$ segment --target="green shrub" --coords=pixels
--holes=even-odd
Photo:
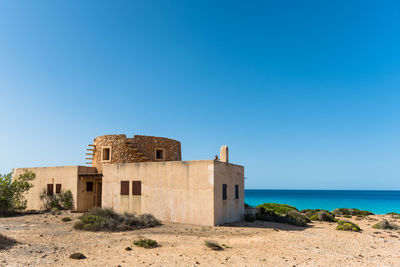
[[[245,221],[250,222],[254,222],[256,218],[256,216],[252,214],[245,214],[244,218],[245,216]]]
[[[287,214],[288,213],[293,210],[298,211],[295,207],[285,204],[267,203],[263,203],[265,204],[258,205],[257,207],[262,209],[265,213],[272,215],[274,214],[279,215]]]
[[[42,205],[45,210],[50,210],[54,208],[56,208],[60,210],[69,210],[73,208],[73,196],[71,191],[70,190],[62,191],[58,194],[51,195],[47,195],[47,193],[45,189],[41,192],[40,198],[42,201]]]
[[[346,214],[344,215],[343,216],[343,217],[348,218],[352,218],[352,215],[348,215]]]
[[[24,197],[24,195],[29,189],[33,187],[32,181],[35,179],[35,174],[30,171],[24,170],[24,173],[20,175],[15,179],[13,181],[11,173],[4,175],[0,175],[0,215],[4,215],[12,213],[17,210],[22,210],[26,209],[27,205],[27,201]]]
[[[213,250],[223,250],[223,247],[218,244],[218,243],[214,241],[206,240],[205,243],[205,245],[209,248]]]
[[[348,215],[356,216],[358,215],[363,216],[374,215],[373,213],[368,211],[356,209],[354,208],[351,209],[347,208],[338,208],[332,211],[335,215],[343,215],[341,216]]]
[[[134,241],[134,245],[148,249],[150,248],[154,248],[158,246],[158,245],[157,241],[150,239],[142,239]]]
[[[339,221],[338,222],[338,227],[337,225],[336,230],[350,231],[354,231],[357,232],[361,231],[361,228],[356,224],[352,222],[345,220],[341,220]]]
[[[0,235],[0,250],[7,249],[11,248],[17,244],[19,243],[14,239],[7,237],[1,234]]]
[[[134,215],[129,213],[119,214],[115,212],[111,209],[93,208],[88,212],[79,217],[80,221],[75,223],[74,228],[78,230],[95,231],[126,231],[136,229],[152,227],[157,226],[162,224],[153,215],[149,214],[143,214],[137,217]]]
[[[88,213],[86,214],[85,214],[80,217],[80,221],[75,223],[74,228],[76,229],[90,231],[96,231],[105,230],[106,228],[106,224],[107,220],[105,218],[92,214]]]
[[[307,217],[311,219],[309,220],[316,221],[326,221],[333,222],[337,221],[334,214],[326,210],[318,209],[305,209],[307,210],[302,210],[299,212],[303,214]]]
[[[382,221],[378,223],[373,225],[372,227],[376,229],[380,229],[395,230],[399,230],[400,228],[400,226],[396,224],[391,223],[386,220],[382,220]]]
[[[318,220],[321,221],[325,221],[332,222],[336,221],[334,215],[329,212],[324,211],[320,211],[317,215],[318,216]]]
[[[305,216],[297,211],[296,210],[292,210],[288,213],[283,215],[279,215],[274,213],[269,210],[270,211],[264,212],[259,213],[261,214],[257,214],[256,218],[259,220],[276,222],[289,224],[297,226],[307,226],[307,223],[311,220]]]
[[[65,217],[61,219],[64,223],[65,222],[71,221],[73,220],[69,217]]]
[[[307,226],[307,223],[311,220],[299,212],[295,210],[291,210],[287,215],[287,223],[292,225],[301,226]]]

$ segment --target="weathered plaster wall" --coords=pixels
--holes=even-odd
[[[157,218],[162,220],[176,222],[204,225],[214,225],[214,160],[207,160],[203,161],[195,161],[183,162],[179,161],[169,162],[155,162],[103,165],[103,194],[102,203],[103,207],[114,207],[115,211],[122,212],[151,213]],[[141,181],[142,185],[142,189],[141,196],[132,196],[132,180]],[[129,196],[120,195],[121,186],[121,181],[130,181]]]
[[[179,141],[166,138],[159,137],[135,135],[133,138],[126,138],[126,135],[122,134],[120,135],[106,135],[95,138],[93,143],[94,147],[92,165],[97,168],[100,173],[102,171],[103,165],[119,163],[131,163],[153,161],[181,161],[181,145]],[[102,147],[111,147],[111,160],[108,162],[102,162]],[[159,148],[164,150],[164,160],[157,160],[155,156],[155,148]]]
[[[214,210],[215,224],[220,224],[242,220],[244,215],[244,167],[220,161],[215,161],[214,174]],[[227,199],[223,201],[223,184],[227,184]],[[235,185],[239,185],[239,199],[235,199]]]
[[[63,191],[67,190],[71,190],[74,200],[74,209],[76,209],[77,197],[78,168],[78,166],[61,166],[57,167],[48,167],[26,168],[18,168],[14,169],[13,175],[13,179],[14,179],[24,172],[24,169],[29,170],[35,173],[36,177],[32,184],[34,185],[25,196],[27,200],[27,210],[38,210],[42,209],[42,201],[40,200],[40,196],[43,191],[47,189],[47,184],[54,184],[54,195],[56,191],[55,184],[61,184]]]
[[[77,188],[77,197],[75,198],[79,201],[77,201],[76,210],[80,212],[85,212],[95,206],[96,183],[96,182],[100,182],[98,180],[90,179],[79,179],[78,177]],[[91,173],[95,173],[97,172],[96,168],[92,167],[79,166],[78,173],[79,174]],[[87,192],[86,189],[86,182],[93,182],[93,191],[91,192]]]

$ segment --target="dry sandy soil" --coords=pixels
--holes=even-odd
[[[9,249],[0,250],[0,266],[40,266],[45,265],[70,266],[74,265],[87,266],[212,266],[220,265],[237,266],[400,266],[400,231],[377,230],[370,227],[384,217],[400,225],[400,220],[394,220],[389,216],[377,215],[361,220],[349,219],[360,225],[363,231],[359,233],[339,231],[335,230],[336,223],[316,222],[307,228],[296,227],[283,224],[257,221],[252,223],[241,222],[225,226],[214,227],[167,223],[158,227],[119,233],[89,232],[75,231],[72,227],[79,214],[65,214],[56,216],[48,214],[41,214],[7,218],[0,218],[0,233],[15,239],[20,243]],[[146,249],[134,246],[133,241],[143,237],[157,240],[161,246],[153,249]],[[220,251],[212,251],[204,245],[204,240],[213,240],[231,247]],[[82,252],[88,259],[78,260],[70,259],[69,255],[76,252]],[[73,222],[62,222],[61,218],[68,216],[73,218]],[[130,252],[124,249],[131,246]]]

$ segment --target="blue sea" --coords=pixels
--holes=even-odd
[[[400,191],[351,190],[265,190],[247,189],[245,192],[245,203],[254,206],[264,203],[273,203],[288,204],[294,206],[300,210],[303,209],[321,209],[332,210],[336,208],[354,208],[371,211],[376,214],[384,214],[390,212],[395,212],[400,213]]]

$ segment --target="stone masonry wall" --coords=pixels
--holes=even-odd
[[[181,161],[181,145],[179,141],[166,138],[149,136],[135,135],[134,138],[126,138],[126,135],[121,134],[119,135],[108,135],[100,136],[94,139],[93,155],[92,166],[95,167],[101,173],[103,164],[130,163],[152,161]],[[111,147],[111,160],[108,162],[102,162],[102,147]],[[164,160],[157,160],[155,153],[156,148],[163,149],[164,151]]]

